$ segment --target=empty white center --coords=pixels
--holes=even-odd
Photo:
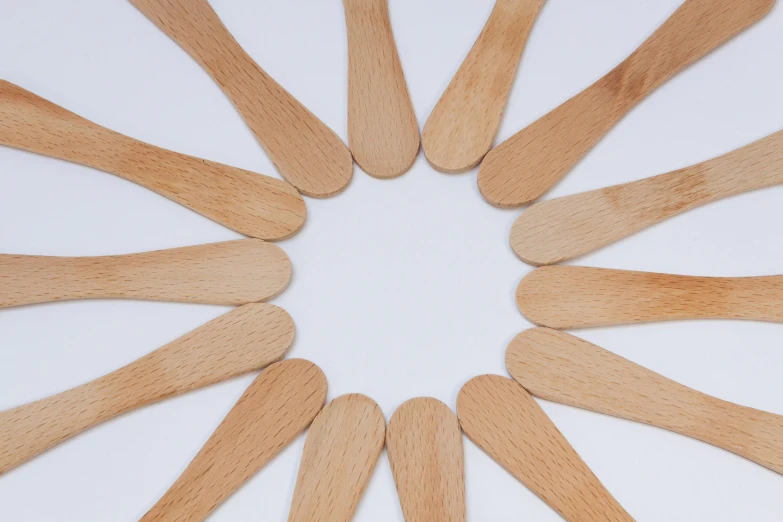
[[[510,338],[528,324],[515,308],[513,296],[517,281],[530,269],[515,257],[508,244],[508,232],[517,212],[497,210],[483,201],[476,188],[476,172],[454,175],[436,173],[421,155],[411,171],[394,180],[375,180],[357,169],[352,185],[339,197],[323,201],[308,199],[308,219],[304,229],[292,239],[281,244],[291,258],[295,273],[289,289],[275,302],[290,312],[297,326],[297,339],[290,356],[307,358],[321,365],[329,379],[331,397],[355,391],[374,397],[389,416],[402,401],[418,396],[435,396],[453,407],[456,393],[465,381],[483,372],[503,373],[503,353]]]

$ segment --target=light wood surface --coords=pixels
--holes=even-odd
[[[288,520],[290,522],[347,522],[351,520],[384,445],[385,419],[379,406],[371,398],[358,394],[349,394],[336,398],[319,413],[308,431]]]
[[[306,195],[314,197],[327,197],[342,191],[352,179],[353,161],[348,149],[338,136],[259,67],[231,35],[206,0],[128,0],[194,58],[214,79],[235,106],[282,176]]]
[[[432,398],[416,398],[403,403],[395,412],[389,423],[386,442],[388,456],[406,522],[464,522],[466,517],[464,474],[464,459],[462,435],[457,417],[444,403]]]
[[[263,467],[312,422],[324,405],[327,388],[325,374],[315,365],[302,359],[291,359],[270,366],[255,379],[193,460],[172,486],[149,512],[142,518],[141,522],[195,522],[204,520],[213,510]]]
[[[280,239],[290,236],[302,226],[306,213],[304,201],[292,185],[277,179],[153,146],[102,127],[9,82],[0,80],[0,144],[81,164],[113,174],[143,186],[229,228],[249,236],[264,239]]]
[[[687,0],[649,39],[618,66],[591,86],[504,142],[488,154],[480,168],[478,179],[480,191],[488,202],[499,207],[519,206],[537,199],[561,178],[634,106],[672,76],[760,19],[770,10],[775,0]]]
[[[660,427],[715,445],[783,474],[783,416],[773,414],[727,402],[686,387],[586,341],[559,331],[542,328],[536,328],[521,333],[509,345],[506,356],[507,367],[511,375],[534,395],[541,398]]]
[[[783,130],[756,142],[714,159],[676,171],[632,182],[534,204],[517,219],[511,231],[511,245],[522,260],[535,265],[548,265],[583,255],[671,217],[707,203],[744,192],[783,183]]]
[[[256,239],[248,239],[127,255],[92,257],[54,257],[50,256],[0,255],[0,308],[4,307],[63,300],[97,298],[121,298],[231,305],[237,305],[266,300],[280,293],[288,284],[291,274],[291,264],[285,252],[275,245]]]
[[[689,276],[570,266],[540,267],[524,277],[517,288],[516,297],[520,312],[537,325],[560,329],[688,319],[739,319],[775,322],[783,322],[783,276],[739,277],[730,278]]]
[[[414,113],[391,27],[387,0],[343,0],[347,28],[348,50],[348,124],[350,148],[357,163],[366,173],[379,178],[389,178],[401,175],[411,167],[417,155],[420,142],[418,124]]]
[[[120,369],[83,385],[38,401],[0,412],[0,473],[4,473],[50,448],[100,423],[142,406],[261,368],[282,358],[294,339],[294,324],[288,313],[272,304],[247,304],[221,316]]]
[[[587,466],[528,392],[514,381],[500,376],[485,375],[474,378],[463,386],[457,400],[458,417],[463,431],[476,444],[569,522],[628,521],[633,520],[610,494]]]
[[[443,172],[454,173],[463,172],[476,166],[490,149],[496,135],[527,40],[544,0],[496,0],[493,10],[472,48],[431,113],[424,127],[422,142],[425,155],[434,168]]]

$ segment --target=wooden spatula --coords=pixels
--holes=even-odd
[[[464,522],[466,517],[464,475],[464,462],[462,436],[456,415],[443,402],[430,398],[416,398],[406,402],[397,409],[389,423],[386,442],[388,455],[406,522]]]
[[[288,521],[293,522],[347,522],[351,520],[384,445],[385,419],[379,406],[371,398],[358,394],[349,394],[336,398],[319,413],[308,431]]]
[[[480,191],[489,203],[502,207],[518,206],[535,200],[559,180],[633,107],[669,78],[763,17],[774,4],[774,0],[687,0],[647,41],[612,71],[585,90],[513,136],[488,154],[480,168],[478,179]]]
[[[775,322],[783,322],[783,276],[741,277],[724,278],[687,276],[572,266],[539,267],[522,279],[517,289],[516,300],[520,311],[535,324],[560,329],[688,319],[742,319]]]
[[[291,274],[291,264],[286,254],[278,246],[256,239],[233,241],[135,254],[97,257],[56,257],[46,256],[0,255],[0,308],[27,304],[74,299],[101,298],[123,298],[215,304],[236,305],[266,300],[280,293],[288,284]]]
[[[783,130],[754,143],[717,158],[673,172],[641,180],[534,204],[517,219],[511,231],[511,245],[522,260],[535,265],[548,265],[588,253],[659,222],[704,204],[736,194],[783,183]]]
[[[545,0],[496,0],[494,8],[477,40],[433,110],[425,125],[422,138],[424,154],[436,170],[451,173],[463,172],[476,166],[490,149],[498,129],[525,45],[534,22]]]
[[[263,239],[281,239],[291,235],[303,225],[306,211],[304,202],[293,186],[277,179],[164,149],[133,139],[100,126],[11,83],[0,80],[0,144],[70,161],[108,172],[143,186],[242,234]]]
[[[139,407],[261,368],[282,358],[293,341],[295,324],[284,310],[269,304],[248,304],[219,317],[126,366],[91,382],[53,396],[0,413],[0,473],[4,473],[48,449],[100,423]]]
[[[473,379],[464,385],[458,396],[457,407],[459,420],[465,434],[482,449],[569,522],[618,521],[629,521],[633,520],[604,487],[526,390],[510,379],[498,376],[484,375]]]
[[[507,367],[512,376],[534,395],[541,398],[660,427],[715,445],[783,474],[783,416],[773,414],[727,402],[686,387],[588,342],[568,334],[544,328],[536,328],[521,333],[510,343],[506,356]]]
[[[325,376],[316,365],[302,359],[293,359],[271,365],[256,378],[183,473],[152,509],[142,518],[141,522],[201,522],[220,504],[256,473],[311,423],[324,404],[327,388]]]
[[[401,175],[411,167],[417,155],[420,143],[418,126],[399,59],[390,22],[387,0],[343,0],[348,35],[348,118],[349,144],[355,160],[363,170],[374,177],[389,178]]]
[[[235,106],[282,176],[306,195],[314,197],[327,197],[338,193],[348,185],[352,176],[353,164],[350,152],[338,136],[259,67],[231,35],[206,0],[130,0],[130,2],[195,59],[214,79]]]

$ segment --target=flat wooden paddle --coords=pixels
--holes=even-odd
[[[219,317],[124,367],[95,380],[59,394],[0,413],[0,473],[4,473],[52,447],[98,424],[139,407],[261,368],[282,358],[294,339],[294,323],[283,309],[269,304],[247,304]]]
[[[102,127],[11,83],[0,80],[0,144],[86,165],[119,176],[149,189],[242,234],[263,239],[280,239],[290,236],[302,226],[306,212],[304,201],[293,186],[277,179],[210,161],[181,154],[145,143]]]
[[[533,201],[539,197],[560,179],[633,107],[654,90],[678,72],[762,18],[772,7],[774,0],[687,0],[646,42],[613,70],[594,84],[501,144],[487,155],[480,168],[478,179],[480,191],[488,202],[499,207],[514,207]]]
[[[262,468],[312,422],[324,405],[327,388],[325,376],[319,367],[305,360],[293,359],[271,365],[256,378],[186,469],[153,508],[142,518],[141,522],[196,522],[204,520],[212,511]]]
[[[288,284],[291,274],[291,263],[284,251],[275,245],[256,239],[248,239],[135,254],[95,257],[65,257],[10,255],[0,254],[0,308],[27,304],[76,299],[101,298],[120,298],[232,305],[237,305],[266,300],[280,293]]]
[[[351,520],[384,445],[385,419],[379,406],[371,398],[358,394],[349,394],[336,398],[319,413],[308,431],[291,507],[288,518],[288,522],[347,522]]]
[[[283,177],[306,195],[314,197],[327,197],[342,191],[352,179],[353,161],[348,149],[338,136],[260,68],[231,35],[206,0],[128,0],[139,10],[194,58],[213,78],[232,102]]]
[[[343,0],[347,28],[348,46],[348,127],[350,148],[357,163],[366,173],[379,178],[389,178],[401,175],[411,167],[417,155],[420,143],[418,126],[397,51],[389,17],[388,0]]]
[[[628,521],[633,520],[599,481],[528,392],[512,380],[498,376],[485,375],[474,378],[463,386],[457,398],[458,417],[463,430],[468,437],[569,522]]]
[[[727,402],[686,387],[588,342],[565,333],[543,328],[536,328],[521,333],[510,343],[506,356],[506,364],[511,375],[534,395],[540,398],[648,424],[689,436],[725,449],[779,473],[783,474],[783,416],[777,415]]]
[[[389,460],[406,522],[464,522],[466,517],[464,474],[464,460],[462,435],[456,415],[443,402],[430,398],[416,398],[405,402],[396,410],[389,423],[386,443]]]
[[[517,219],[511,231],[511,245],[522,260],[535,265],[548,265],[588,253],[659,222],[704,204],[740,193],[783,183],[783,130],[754,143],[714,159],[669,173],[641,180],[534,204]]]
[[[490,149],[495,138],[524,49],[534,22],[545,0],[497,0],[490,16],[472,48],[431,113],[424,127],[422,142],[425,155],[434,168],[442,172],[455,173],[463,172],[476,166]]]
[[[783,322],[783,276],[741,277],[701,277],[570,266],[539,267],[522,279],[517,289],[516,300],[520,311],[535,324],[560,329],[688,319],[739,319],[775,322]]]

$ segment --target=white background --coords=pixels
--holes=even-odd
[[[520,210],[502,211],[485,204],[476,189],[476,174],[444,175],[432,170],[421,155],[410,172],[390,182],[372,179],[358,169],[346,193],[327,201],[308,200],[308,221],[300,234],[280,244],[292,259],[295,274],[290,288],[274,302],[290,311],[299,332],[290,356],[309,358],[325,369],[332,397],[349,392],[365,392],[380,403],[388,419],[399,404],[414,396],[433,395],[454,407],[458,389],[480,372],[505,374],[503,355],[508,341],[529,325],[515,309],[514,286],[531,268],[516,259],[508,245],[508,232]],[[192,59],[127,2],[99,0],[0,0],[0,76],[105,126],[164,147],[275,176],[275,170],[220,89]],[[706,160],[783,128],[783,6],[778,5],[766,19],[669,82],[625,118],[547,198],[642,178]],[[83,434],[0,478],[0,521],[135,521],[148,510],[182,471],[254,376],[247,376],[129,414]],[[141,187],[89,168],[0,147],[0,253],[61,255],[121,254],[232,239],[238,235]],[[541,405],[615,497],[640,521],[778,521],[783,519],[783,477],[722,450],[662,430],[549,403]],[[228,310],[222,307],[142,302],[84,301],[0,310],[0,411],[73,387],[124,365]],[[527,46],[498,138],[506,138],[593,82],[626,56],[677,8],[681,0],[548,0]],[[673,379],[726,400],[783,414],[783,325],[746,322],[696,321],[580,331],[583,337]],[[585,265],[689,274],[732,276],[783,273],[783,186],[740,196],[693,211],[576,261]],[[232,33],[264,69],[346,140],[346,43],[342,5],[338,0],[212,0],[212,4]],[[420,127],[465,56],[492,8],[492,0],[390,0],[393,27]],[[557,514],[466,440],[467,502],[471,521],[559,521]],[[212,515],[214,521],[284,521],[291,498],[304,438],[300,438]],[[354,519],[358,521],[402,522],[393,482],[384,453]]]

